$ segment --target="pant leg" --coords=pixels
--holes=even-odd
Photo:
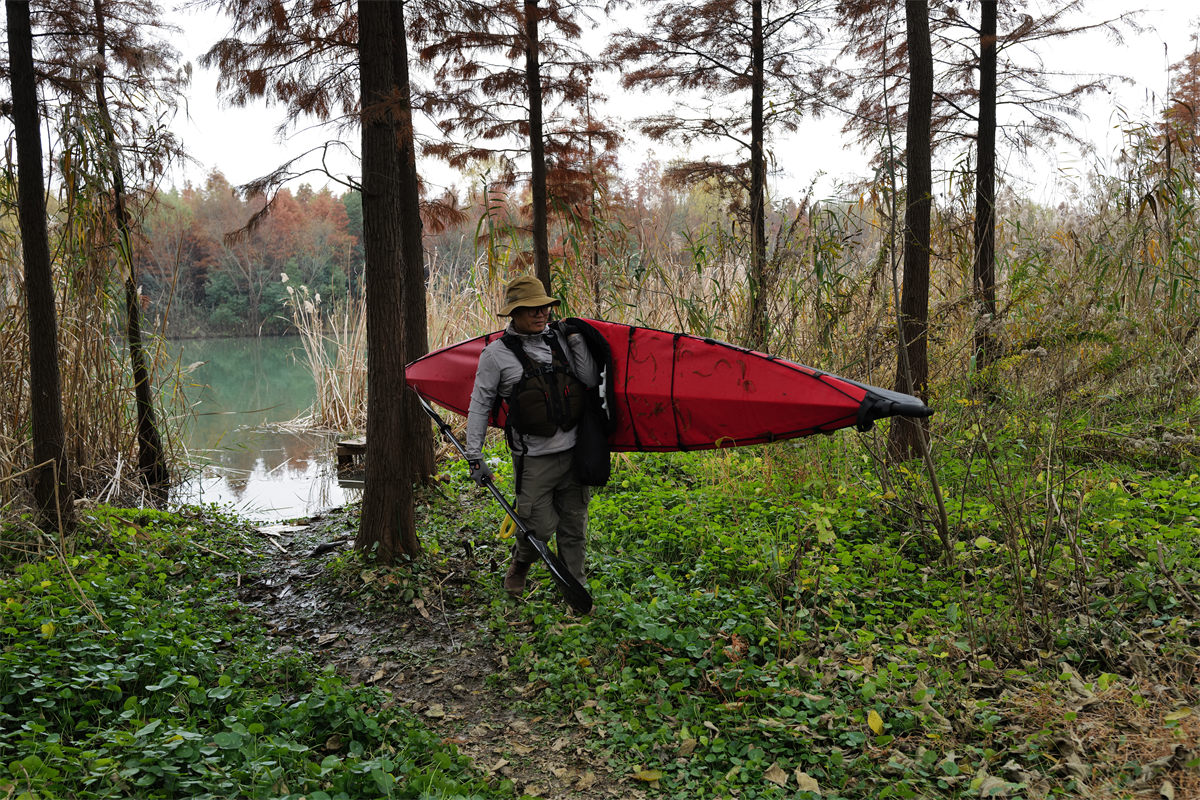
[[[590,488],[579,483],[574,474],[572,452],[566,452],[542,456],[525,456],[522,474],[522,485],[518,499],[518,514],[539,540],[547,542],[554,535],[558,554],[571,573],[582,582],[585,577],[586,541]],[[533,547],[517,541],[513,555],[518,561],[529,562],[536,561],[538,557]]]
[[[575,476],[573,468],[569,464],[554,493],[554,505],[559,519],[556,532],[557,550],[560,557],[572,574],[582,583],[586,577],[586,549],[590,488],[580,483]]]
[[[545,456],[524,456],[523,460],[520,489],[517,501],[517,512],[521,519],[540,541],[549,542],[559,524],[558,514],[554,502],[554,492],[560,477],[557,454]],[[523,543],[519,536],[514,546],[514,558],[522,562],[533,562],[538,560],[537,551],[531,546]]]

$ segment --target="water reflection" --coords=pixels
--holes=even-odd
[[[181,365],[193,365],[184,392],[196,415],[185,431],[185,440],[195,473],[172,491],[170,501],[175,504],[219,503],[257,521],[274,521],[312,515],[357,498],[358,492],[337,485],[334,452],[335,435],[278,428],[307,410],[316,394],[312,379],[302,360],[298,340],[286,338],[215,339],[178,341]]]

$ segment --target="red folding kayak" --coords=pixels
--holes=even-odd
[[[590,326],[607,342],[613,359],[605,380],[611,382],[610,398],[617,421],[609,441],[612,451],[667,451],[720,448],[764,443],[828,432],[851,426],[867,431],[876,419],[892,416],[925,417],[933,412],[920,400],[910,395],[859,383],[782,359],[712,339],[590,319],[573,320]],[[498,331],[439,349],[410,363],[405,370],[408,383],[425,398],[465,417],[481,350],[503,333]],[[489,421],[503,427],[503,408]]]

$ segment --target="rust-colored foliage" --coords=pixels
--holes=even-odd
[[[1190,155],[1192,159],[1196,159],[1197,147],[1200,142],[1200,34],[1194,33],[1191,38],[1194,46],[1192,52],[1173,65],[1170,92],[1171,105],[1164,111],[1164,135],[1174,148]]]
[[[746,0],[708,0],[704,2],[674,3],[652,0],[648,27],[643,30],[626,29],[617,33],[605,56],[623,66],[622,86],[669,95],[680,101],[673,109],[637,120],[638,127],[650,138],[680,144],[685,150],[704,141],[722,142],[746,155],[731,161],[685,157],[669,166],[667,177],[681,185],[720,176],[733,181],[745,191],[750,190],[750,140],[753,134],[749,99],[754,83],[751,3]],[[829,100],[829,68],[821,62],[817,48],[821,41],[820,4],[811,0],[793,0],[789,2],[762,2],[762,86],[766,107],[761,125],[770,133],[794,132],[804,116],[820,114]]]
[[[513,183],[517,176],[516,159],[527,150],[529,118],[526,64],[526,3],[522,0],[483,3],[460,0],[431,5],[424,15],[414,18],[409,29],[423,64],[429,68],[438,91],[430,94],[427,106],[444,138],[424,150],[460,169],[495,159],[502,171],[491,176],[494,183]],[[537,4],[539,75],[548,151],[581,132],[572,122],[571,109],[582,110],[589,98],[596,100],[589,83],[598,65],[576,44],[588,20],[587,13],[598,6],[593,2],[578,1]],[[615,132],[606,130],[606,142],[615,140]]]

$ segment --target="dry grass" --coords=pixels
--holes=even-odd
[[[1200,756],[1200,699],[1193,684],[1184,681],[1116,680],[1107,688],[1095,691],[1069,673],[1058,686],[1039,686],[1007,693],[1004,704],[1012,721],[1018,724],[1031,745],[1036,744],[1055,765],[1052,771],[1078,782],[1077,794],[1097,800],[1164,797],[1161,791],[1167,783],[1175,798],[1200,798],[1200,770],[1194,764]]]

